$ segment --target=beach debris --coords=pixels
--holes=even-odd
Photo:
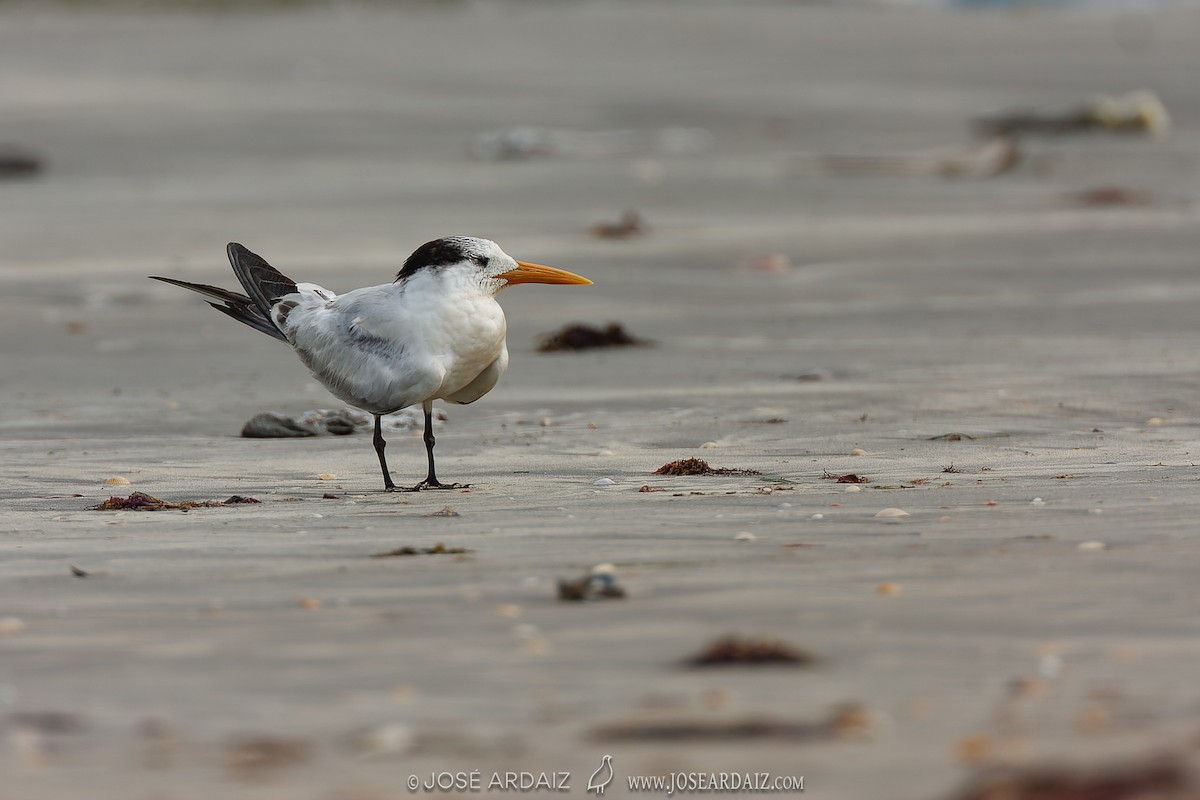
[[[82,733],[89,728],[89,719],[85,715],[74,712],[58,711],[14,711],[0,717],[1,727],[19,728],[47,735],[72,735]]]
[[[727,719],[714,719],[710,716],[677,716],[642,718],[601,724],[591,729],[590,738],[603,741],[638,742],[710,742],[766,739],[792,741],[819,741],[863,738],[873,725],[873,718],[859,703],[849,703],[834,709],[825,719],[809,720],[787,720],[765,715],[746,716]]]
[[[440,542],[431,547],[422,547],[404,546],[390,551],[373,554],[371,558],[382,558],[427,555],[440,555],[445,554],[458,555],[467,554],[474,551],[464,547],[454,546],[448,547]]]
[[[536,348],[538,352],[576,351],[603,348],[652,345],[651,341],[637,338],[628,333],[620,322],[610,322],[603,329],[580,323],[568,324],[556,332],[543,334],[536,338]]]
[[[1036,134],[1041,135],[1064,135],[1093,132],[1130,133],[1158,136],[1165,135],[1170,129],[1170,116],[1160,98],[1152,91],[1141,90],[1119,95],[1100,95],[1074,107],[1044,110],[1028,109],[1015,109],[981,117],[973,121],[976,131],[992,135]]]
[[[645,220],[639,213],[633,210],[626,210],[616,222],[600,222],[591,226],[590,231],[592,235],[599,238],[618,239],[623,239],[645,234],[648,230]]]
[[[33,177],[39,174],[44,169],[44,161],[40,156],[31,151],[17,145],[9,144],[0,144],[0,180],[9,179],[23,179]]]
[[[627,591],[616,582],[616,567],[610,563],[602,563],[595,566],[579,579],[573,580],[559,579],[557,583],[557,596],[560,601],[577,602],[599,600],[624,599]]]
[[[346,435],[373,430],[374,416],[356,409],[342,408],[338,409],[316,409],[307,411],[295,416],[290,416],[276,412],[260,412],[244,424],[240,436],[247,438],[296,438],[328,434],[335,435]],[[410,408],[382,417],[382,427],[385,431],[396,432],[422,430],[424,423],[423,411]],[[446,421],[446,414],[438,408],[432,413],[435,426]]]
[[[638,491],[641,493],[647,493],[662,492],[667,491],[661,487],[653,487],[647,484],[640,487]]]
[[[736,635],[727,635],[713,641],[696,654],[685,660],[685,665],[697,667],[753,665],[751,666],[774,665],[806,666],[815,663],[816,658],[807,652],[793,647],[773,637],[744,637]]]
[[[13,635],[18,634],[25,630],[26,624],[21,618],[13,616],[0,617],[0,635]]]
[[[952,463],[942,467],[941,473],[952,474],[959,474],[963,472],[963,470],[957,467]]]
[[[241,436],[248,438],[282,438],[305,437],[318,435],[318,431],[310,427],[304,426],[296,420],[276,412],[260,412],[245,423],[241,431]]]
[[[1196,780],[1181,760],[1173,756],[1161,755],[1116,765],[1109,763],[1092,767],[1057,765],[987,769],[974,776],[964,788],[950,795],[950,800],[1085,800],[1135,800],[1139,798],[1153,798],[1157,800],[1194,800],[1200,793]],[[976,748],[972,747],[967,754],[971,756]]]
[[[756,541],[757,537],[755,534],[749,531],[741,531],[733,537],[735,541]]]
[[[1021,159],[1021,151],[1016,137],[1001,131],[986,140],[965,146],[956,146],[900,153],[860,154],[838,154],[822,156],[821,162],[826,170],[837,174],[867,176],[936,176],[952,178],[981,178],[997,176],[1014,168]]]
[[[772,253],[757,253],[748,255],[742,258],[736,263],[735,268],[738,272],[769,275],[783,275],[791,272],[793,266],[791,260],[786,254],[774,252]]]
[[[426,517],[458,517],[462,515],[451,506],[447,505],[440,510],[423,515]]]
[[[714,137],[708,130],[698,128],[668,127],[651,130],[620,130],[586,131],[563,128],[520,126],[485,132],[475,137],[468,149],[470,157],[487,161],[508,161],[555,157],[580,158],[597,158],[628,154],[649,155],[697,155],[712,149]]]
[[[141,492],[133,492],[127,497],[111,496],[105,501],[95,506],[91,506],[88,510],[108,511],[113,510],[151,511],[162,510],[181,510],[185,511],[195,508],[211,508],[242,504],[256,504],[262,502],[254,498],[235,495],[223,501],[182,501],[177,503],[163,500]]]
[[[869,479],[867,476],[854,473],[849,473],[840,475],[836,475],[824,469],[821,479],[826,480],[832,480],[837,483],[846,484],[853,484],[868,483]]]
[[[656,469],[653,474],[661,475],[680,476],[705,475],[761,475],[759,471],[750,469],[730,468],[713,468],[706,461],[693,457],[669,462]]]
[[[976,437],[969,435],[955,432],[926,437],[931,441],[939,441],[937,440],[951,441],[974,440]]]
[[[91,573],[85,570],[74,565],[68,565],[71,574],[76,577],[80,578],[84,578],[89,577]]]
[[[340,495],[328,492],[324,492],[321,499],[334,500],[341,499]]]
[[[226,762],[229,769],[242,778],[261,778],[260,773],[288,766],[294,766],[308,762],[313,756],[313,747],[308,740],[300,738],[265,736],[244,736],[236,739],[227,745]]]
[[[881,510],[873,516],[878,519],[897,520],[911,516],[909,513],[899,508],[889,507]]]
[[[1068,194],[1064,197],[1070,204],[1086,207],[1105,208],[1103,207],[1144,206],[1151,205],[1154,201],[1154,196],[1150,192],[1118,186],[1099,186]]]
[[[410,752],[416,748],[419,742],[414,730],[407,725],[399,723],[386,723],[359,728],[352,731],[345,736],[343,741],[348,748],[357,755],[364,757],[387,755],[402,755]]]
[[[118,476],[114,476],[106,479],[103,485],[110,486],[117,486],[130,485],[131,481],[126,478]]]

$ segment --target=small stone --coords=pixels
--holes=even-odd
[[[867,455],[866,451],[861,448],[853,448],[849,453],[850,456],[863,456]]]
[[[602,562],[592,567],[590,571],[590,575],[615,575],[616,571],[615,565],[610,562]]]
[[[820,520],[824,519],[824,515],[821,513],[815,513],[809,517],[812,520]]]
[[[891,582],[884,582],[877,585],[875,588],[876,593],[881,596],[892,596],[897,594],[900,592],[900,588],[899,584]]]
[[[778,508],[781,509],[788,509],[792,508],[792,504],[787,502],[784,502],[779,504]]]
[[[332,481],[337,479],[337,476],[332,474],[323,473],[317,475],[317,479],[321,481]]]
[[[315,610],[321,608],[321,601],[318,599],[310,597],[302,597],[298,599],[297,603],[299,607],[305,610]]]
[[[542,427],[550,427],[554,424],[550,417],[542,417],[539,421],[539,425]]]
[[[1098,515],[1103,514],[1103,509],[1097,508],[1089,509],[1089,514]]]
[[[521,607],[516,604],[503,604],[496,606],[495,611],[499,616],[510,619],[514,619],[520,616],[522,612]]]
[[[1062,671],[1064,667],[1064,663],[1062,658],[1053,654],[1048,654],[1041,657],[1038,664],[1038,672],[1041,677],[1048,679],[1056,678]]]
[[[1159,417],[1153,417],[1149,419],[1144,423],[1148,426],[1160,426],[1164,424],[1164,420]]]
[[[908,512],[898,508],[890,507],[881,510],[874,515],[875,518],[884,519],[898,519],[910,516]]]
[[[939,517],[938,522],[947,522],[952,521],[953,517],[949,515],[943,515]]]
[[[702,444],[701,447],[703,449],[713,449],[718,447],[717,443],[709,441]]]
[[[126,478],[119,476],[108,477],[104,482],[106,486],[119,486],[130,485],[131,481]]]
[[[861,491],[861,486],[853,484],[849,484],[845,486],[843,491],[848,492],[857,492]]]
[[[1047,504],[1043,499],[1039,497],[1035,497],[1030,502],[1030,506],[1043,506]]]
[[[12,616],[0,617],[0,635],[14,635],[20,633],[25,630],[26,624],[21,618]]]
[[[747,531],[742,531],[735,535],[734,539],[737,541],[754,541],[757,539],[756,535],[751,532]]]
[[[615,481],[609,478],[605,477],[606,478],[601,478],[593,482],[593,485],[598,486],[610,486],[615,485]]]
[[[1087,552],[1091,552],[1104,550],[1108,547],[1105,542],[1092,540],[1079,543],[1076,547],[1077,550]]]

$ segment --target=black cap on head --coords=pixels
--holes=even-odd
[[[423,269],[443,267],[478,257],[483,259],[482,263],[486,263],[486,257],[481,256],[476,240],[466,237],[455,236],[436,239],[421,245],[411,254],[396,277],[397,281],[406,278]]]

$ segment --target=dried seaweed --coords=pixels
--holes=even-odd
[[[824,470],[822,476],[822,480],[832,480],[838,483],[849,484],[869,483],[869,479],[867,476],[850,473],[839,475],[834,474]]]
[[[951,796],[952,800],[1092,800],[1132,800],[1152,797],[1156,800],[1195,800],[1200,794],[1200,788],[1181,761],[1172,758],[1158,757],[1138,762],[1089,770],[1072,767],[1041,767],[988,771],[976,777],[963,789]]]
[[[105,501],[95,506],[89,507],[89,510],[109,511],[114,510],[150,511],[165,510],[181,510],[185,511],[195,508],[210,508],[241,504],[256,504],[261,502],[254,498],[235,495],[224,501],[183,501],[178,503],[162,500],[144,493],[135,491],[127,497],[111,496]]]
[[[637,338],[629,334],[620,322],[612,322],[601,329],[580,323],[573,323],[565,326],[558,331],[540,335],[537,341],[537,352],[579,351],[592,349],[652,345],[651,341]]]
[[[742,637],[735,635],[729,635],[715,640],[698,653],[685,661],[686,665],[699,667],[742,665],[784,665],[801,666],[813,664],[817,659],[807,652],[792,647],[777,639],[769,637]]]
[[[714,720],[707,717],[691,717],[656,719],[638,719],[604,724],[594,727],[590,734],[593,739],[604,741],[640,742],[667,741],[676,742],[774,739],[790,741],[823,741],[861,738],[869,732],[871,721],[869,713],[858,703],[848,703],[834,709],[827,718],[815,720],[783,720],[768,716],[748,716],[739,718]]]
[[[603,222],[593,225],[590,230],[593,235],[599,238],[622,239],[644,234],[648,231],[645,221],[637,211],[627,210],[622,215],[616,223]]]
[[[371,558],[383,558],[424,555],[459,554],[466,554],[474,551],[464,547],[447,547],[440,542],[431,547],[420,547],[404,546],[391,551],[373,554]]]
[[[704,460],[692,457],[667,463],[655,470],[654,474],[676,476],[707,475],[761,475],[759,471],[750,469],[728,468],[713,468]]]

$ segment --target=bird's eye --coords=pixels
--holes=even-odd
[[[485,256],[481,255],[474,255],[470,258],[477,266],[481,267],[485,267],[489,264],[489,259]]]

